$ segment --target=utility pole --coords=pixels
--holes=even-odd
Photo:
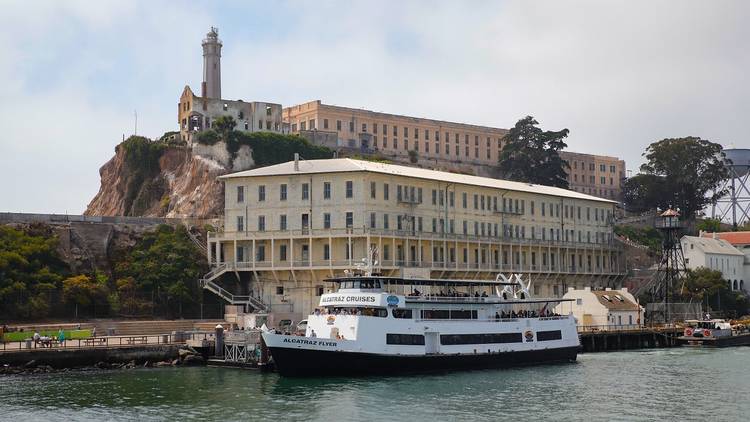
[[[137,116],[137,110],[134,110],[134,136],[137,136],[137,123],[138,125]]]

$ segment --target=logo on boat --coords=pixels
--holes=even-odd
[[[390,306],[397,306],[399,302],[399,298],[397,296],[393,295],[389,295],[386,299],[387,305]]]
[[[333,315],[329,315],[326,320],[328,326],[329,325],[333,325],[335,321],[335,316]]]
[[[526,332],[525,330],[524,336],[527,342],[533,342],[534,340],[534,335],[532,331],[531,330],[527,330]]]

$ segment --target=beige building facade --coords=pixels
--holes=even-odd
[[[622,201],[622,194],[623,184],[626,177],[626,170],[625,161],[614,157],[562,151],[560,157],[569,164],[569,168],[567,177],[570,189],[582,193],[618,201]]]
[[[261,303],[267,310],[305,315],[318,303],[319,296],[328,288],[324,279],[354,267],[368,256],[377,260],[376,270],[384,275],[471,279],[494,279],[497,273],[522,273],[532,278],[534,294],[560,296],[571,286],[615,286],[624,274],[620,248],[613,242],[612,219],[615,202],[562,189],[402,166],[347,159],[332,159],[291,162],[222,176],[226,191],[224,232],[210,234],[208,239],[209,259],[212,270],[204,280],[204,285],[235,304],[249,303],[256,308]],[[243,300],[219,292],[219,276],[232,272],[243,284]]]
[[[398,162],[414,164],[437,169],[496,178],[496,168],[504,143],[503,138],[509,131],[505,129],[391,114],[325,104],[319,100],[283,108],[283,120],[289,127],[290,133],[299,134],[315,143],[340,150],[352,155],[360,154],[381,156]],[[571,165],[568,175],[571,190],[617,201],[621,201],[622,185],[625,174],[625,161],[613,157],[585,154],[563,151],[560,156]]]

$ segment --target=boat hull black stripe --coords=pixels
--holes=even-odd
[[[490,353],[443,355],[424,355],[414,356],[345,352],[322,351],[299,348],[270,347],[270,351],[275,363],[277,371],[283,376],[375,375],[488,368],[500,368],[557,362],[571,362],[576,360],[579,346],[527,351]]]

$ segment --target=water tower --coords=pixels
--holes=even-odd
[[[726,156],[725,164],[729,171],[729,178],[720,186],[719,190],[728,189],[728,194],[720,199],[716,204],[712,206],[712,217],[721,220],[731,222],[734,228],[742,225],[750,219],[750,149],[725,149],[724,152]]]

